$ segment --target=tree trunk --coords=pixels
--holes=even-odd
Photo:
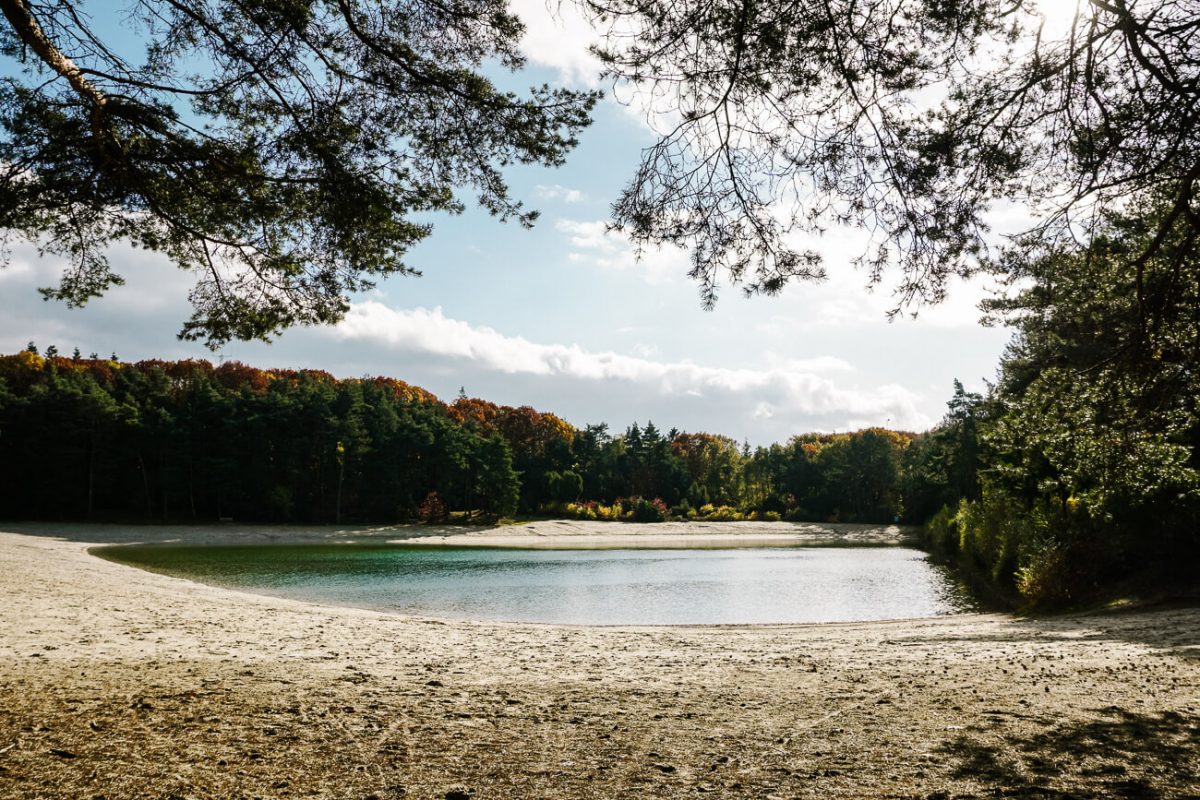
[[[197,519],[194,495],[194,463],[191,443],[189,441],[188,456],[188,497],[191,516],[193,520]]]
[[[94,506],[94,483],[96,440],[95,426],[93,425],[90,431],[89,442],[88,468],[87,485],[87,500],[86,515],[89,519],[92,517]]]
[[[169,494],[168,479],[169,471],[168,467],[169,463],[169,456],[167,451],[164,447],[160,452],[159,462],[160,466],[160,488],[162,499],[163,512],[162,517],[164,522],[169,521]]]
[[[95,144],[109,158],[121,149],[105,113],[110,99],[97,85],[89,81],[81,69],[65,54],[53,42],[37,20],[27,0],[0,0],[0,9],[16,36],[51,70],[64,78],[78,96],[91,106],[90,121]]]
[[[344,458],[339,464],[338,481],[336,497],[335,514],[335,524],[340,524],[341,520],[341,515],[340,515],[342,499],[342,493],[344,477]]]
[[[144,492],[144,496],[146,504],[146,515],[148,519],[153,516],[153,508],[147,472],[144,459],[140,451],[138,454],[138,463],[142,478]]]

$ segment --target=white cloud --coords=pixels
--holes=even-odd
[[[15,260],[0,267],[0,283],[6,280],[15,281],[33,272],[33,269],[28,260]]]
[[[821,356],[809,358],[792,358],[782,357],[772,351],[766,351],[764,355],[769,365],[774,368],[779,368],[793,371],[826,373],[827,372],[855,372],[855,367],[843,359],[831,356]]]
[[[90,301],[89,306],[103,305],[108,309],[129,314],[138,314],[176,307],[195,282],[195,275],[181,269],[161,254],[131,247],[122,243],[110,246],[105,253],[115,273],[129,280],[133,286],[117,286],[109,289],[102,299]],[[53,287],[58,285],[69,268],[69,261],[62,256],[40,254],[35,243],[18,241],[11,244],[7,263],[0,267],[0,280],[22,284],[19,289],[29,300],[38,299],[35,287]],[[56,307],[48,303],[43,308]]]
[[[899,299],[894,289],[900,277],[896,269],[886,272],[882,283],[871,286],[867,272],[854,267],[854,261],[866,253],[868,239],[862,231],[846,227],[836,227],[821,235],[796,232],[789,236],[789,244],[798,250],[812,249],[822,254],[828,277],[820,282],[795,282],[785,290],[784,296],[772,301],[774,312],[753,324],[757,333],[772,338],[793,339],[821,331],[878,328],[887,321],[889,312],[897,308]],[[951,276],[946,299],[940,303],[902,308],[892,325],[897,326],[916,324],[926,328],[949,329],[977,329],[982,315],[978,304],[992,293],[993,281],[985,275],[966,280]]]
[[[128,280],[127,285],[112,287],[101,297],[90,300],[84,308],[68,309],[64,303],[43,301],[36,289],[58,284],[68,265],[62,257],[39,254],[36,244],[15,240],[10,246],[7,265],[0,269],[0,352],[10,352],[31,340],[44,348],[54,343],[62,353],[78,347],[84,352],[117,353],[123,357],[193,357],[206,354],[202,346],[178,341],[174,334],[189,314],[188,293],[196,278],[162,255],[117,244],[105,251],[116,272]]]
[[[526,29],[520,45],[522,53],[533,63],[557,69],[562,83],[594,87],[598,85],[601,69],[599,61],[587,49],[600,38],[576,4],[550,0],[511,0],[509,7],[525,24]]]
[[[527,28],[519,47],[530,63],[557,70],[560,84],[594,89],[602,88],[602,64],[588,49],[603,42],[611,21],[598,26],[591,23],[577,4],[558,0],[509,0],[509,10],[517,14]],[[674,128],[681,118],[677,109],[678,101],[669,91],[656,90],[652,81],[645,81],[639,84],[624,81],[614,85],[605,85],[607,100],[619,106],[640,132],[649,130],[659,135]],[[617,36],[637,35],[628,22],[618,22],[616,26]]]
[[[374,301],[354,303],[345,321],[332,330],[338,339],[373,343],[397,351],[469,361],[474,367],[505,373],[584,380],[622,382],[667,397],[700,397],[735,406],[746,421],[768,419],[811,427],[813,418],[826,418],[838,425],[854,420],[917,429],[927,427],[932,421],[918,410],[921,398],[899,385],[887,385],[866,389],[842,386],[806,367],[843,369],[844,361],[823,358],[760,369],[716,367],[585,350],[577,345],[541,344],[446,317],[439,308],[396,310]]]
[[[557,184],[547,185],[538,184],[535,188],[538,197],[550,200],[558,200],[570,204],[578,203],[584,200],[586,196],[582,191],[575,189],[571,189]]]
[[[556,230],[569,234],[571,246],[609,254],[618,253],[628,248],[628,241],[618,232],[608,230],[604,221],[585,222],[567,219],[561,219],[556,222]]]
[[[616,271],[635,270],[645,282],[652,285],[661,285],[687,273],[688,269],[688,256],[686,251],[671,247],[643,250],[640,254],[623,232],[608,230],[606,221],[583,221],[560,218],[555,224],[556,230],[568,235],[570,248],[567,258],[572,262]]]

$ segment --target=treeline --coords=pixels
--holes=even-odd
[[[318,371],[256,370],[234,362],[215,367],[205,361],[119,363],[111,360],[38,356],[33,346],[24,353],[0,358],[0,508],[5,517],[64,518],[121,518],[274,521],[396,520],[414,517],[427,499],[438,504],[496,514],[510,513],[516,508],[519,483],[509,444],[497,434],[479,435],[455,420],[429,392],[391,379],[339,380]]]
[[[984,304],[989,314],[1014,326],[1017,334],[1002,360],[997,381],[984,396],[957,390],[943,423],[914,444],[908,501],[912,516],[929,518],[928,545],[1024,605],[1078,604],[1117,594],[1195,585],[1200,558],[1200,266],[1196,235],[1180,224],[1182,210],[1173,200],[1166,208],[1150,205],[1108,218],[1086,247],[1070,242],[1041,250],[1032,258],[993,266],[1021,290]]]
[[[26,352],[0,357],[0,514],[7,518],[205,520],[224,518],[268,522],[390,522],[414,520],[491,519],[520,512],[638,521],[670,519],[771,519],[889,522],[904,514],[908,457],[918,436],[872,428],[852,434],[798,436],[786,444],[754,449],[723,436],[634,425],[614,436],[604,424],[577,429],[554,415],[461,396],[448,405],[422,389],[388,378],[338,380],[321,371],[263,370],[232,362],[217,366],[199,360],[123,363],[116,359],[63,357],[50,347],[43,356],[32,343]]]

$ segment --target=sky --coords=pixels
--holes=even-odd
[[[339,326],[290,330],[272,343],[231,343],[217,353],[175,337],[191,308],[186,298],[193,279],[157,254],[116,246],[108,255],[127,282],[80,310],[42,301],[35,288],[55,283],[62,264],[22,242],[9,242],[8,266],[0,271],[0,352],[15,352],[30,342],[132,360],[147,358],[235,359],[261,367],[317,368],[342,377],[392,375],[451,400],[460,391],[498,403],[550,410],[576,426],[606,421],[614,431],[651,420],[662,429],[705,430],[762,445],[808,431],[843,431],[874,425],[910,430],[926,429],[941,419],[955,379],[976,390],[992,377],[1011,331],[979,326],[977,304],[988,288],[980,282],[953,284],[947,303],[922,309],[916,319],[886,319],[894,301],[885,287],[868,292],[867,277],[848,263],[862,248],[862,235],[846,230],[798,243],[824,252],[830,277],[824,284],[795,284],[776,297],[746,298],[727,285],[713,311],[703,310],[696,287],[687,277],[686,252],[650,252],[639,262],[621,235],[604,233],[610,206],[653,138],[642,117],[608,95],[564,168],[522,168],[509,173],[515,194],[543,213],[533,231],[500,223],[476,208],[458,217],[438,216],[432,236],[412,250],[408,261],[424,275],[386,279],[372,292],[354,297],[348,316]],[[595,66],[586,52],[588,29],[579,19],[553,19],[541,0],[515,0],[514,8],[527,22],[525,84],[595,85]]]

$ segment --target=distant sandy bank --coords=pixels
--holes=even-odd
[[[908,526],[835,523],[741,522],[696,522],[634,523],[562,520],[544,520],[525,524],[490,527],[419,525],[368,526],[190,525],[120,525],[63,523],[0,524],[1,529],[38,536],[101,544],[160,543],[215,544],[392,543],[447,546],[570,548],[605,547],[735,547],[784,546],[831,543],[866,544],[899,544],[911,540],[918,529]]]
[[[917,530],[909,527],[830,523],[742,522],[692,522],[634,523],[562,520],[551,520],[519,525],[473,530],[463,529],[449,533],[397,539],[413,544],[496,547],[622,547],[639,548],[738,547],[790,546],[831,543],[864,544],[898,544],[913,539]]]

